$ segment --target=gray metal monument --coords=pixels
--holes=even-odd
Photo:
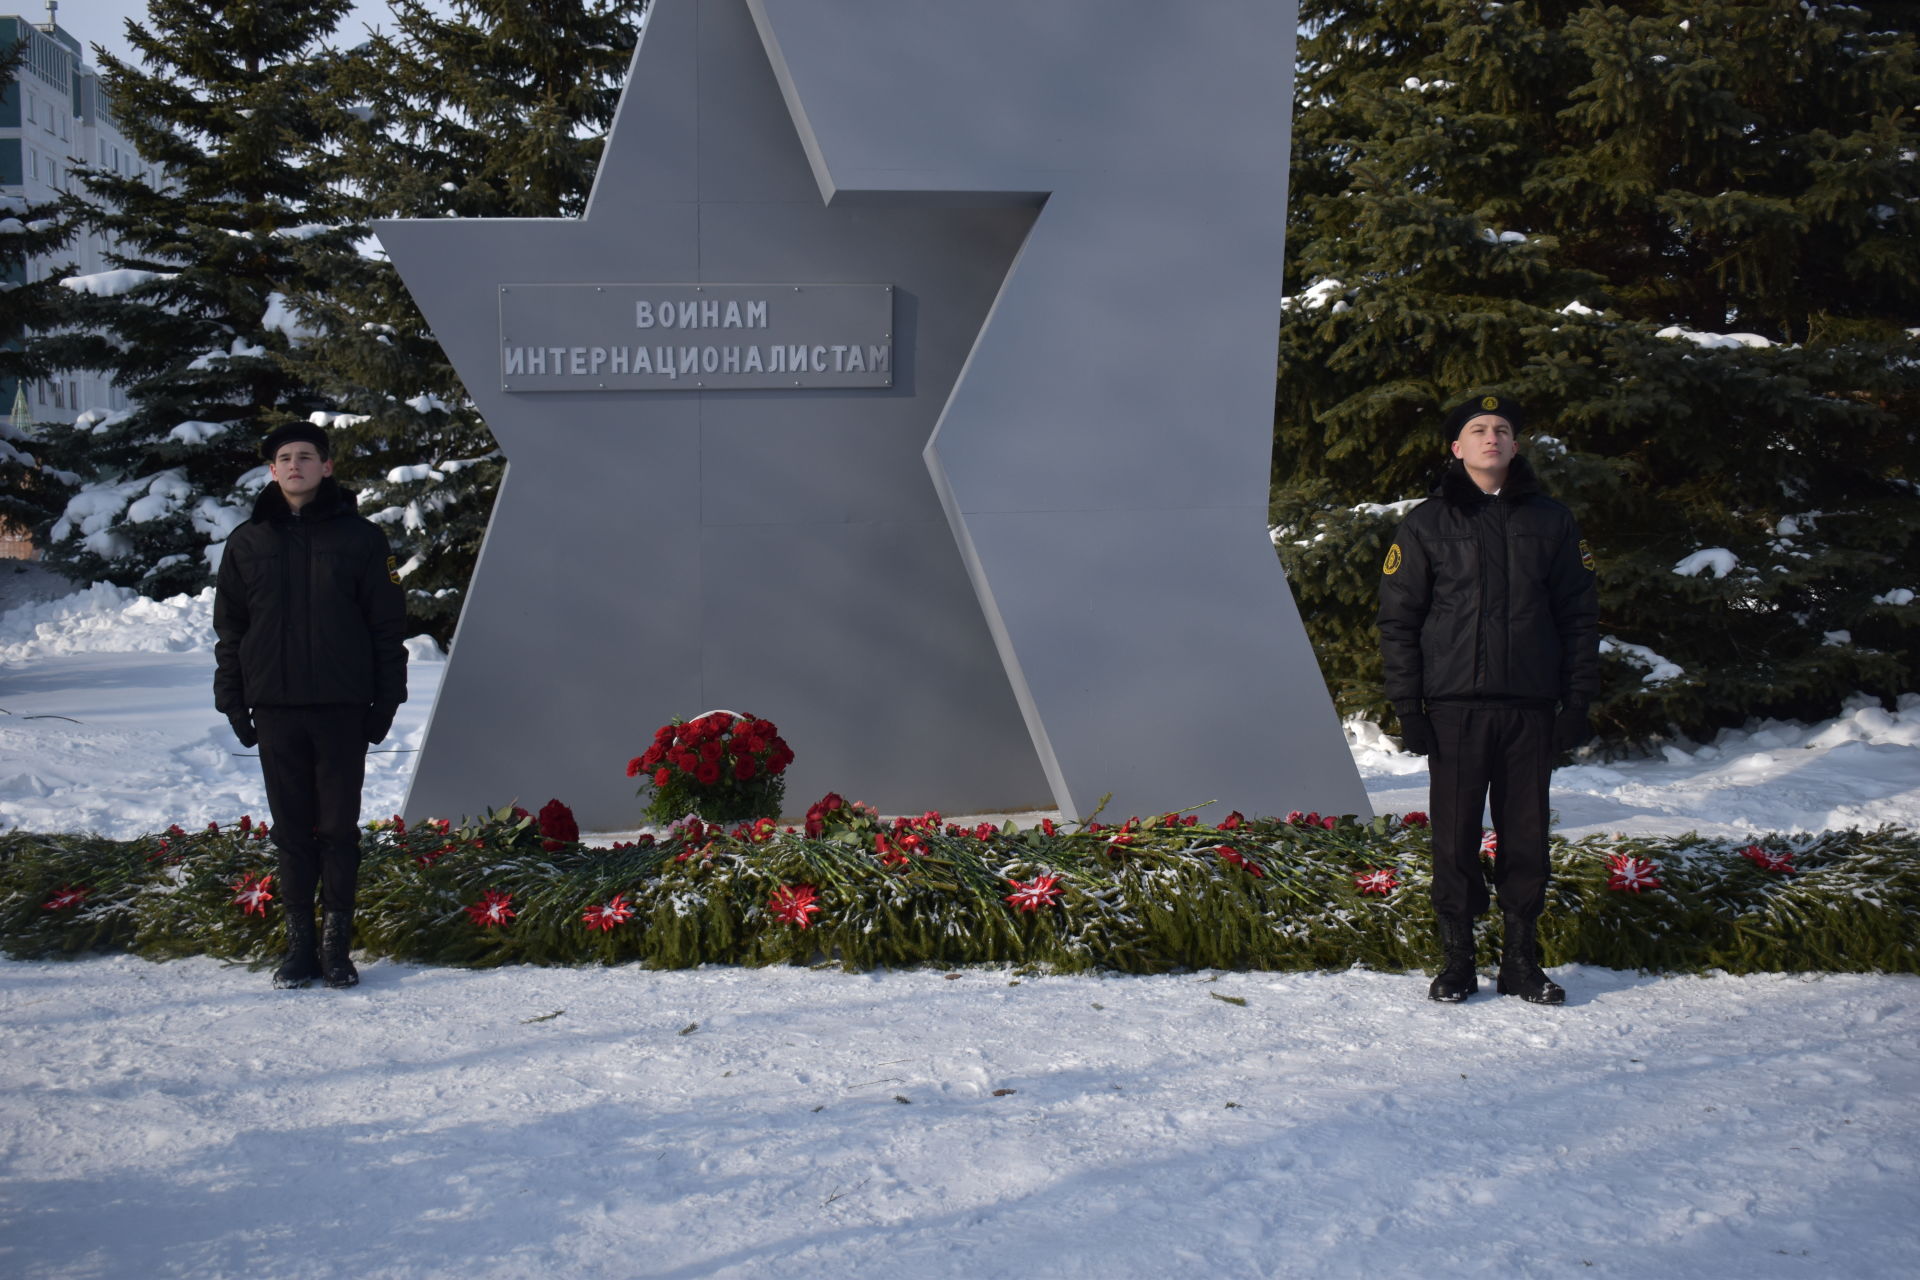
[[[377,231],[511,461],[406,805],[412,818],[562,797],[589,829],[632,827],[642,806],[622,768],[666,719],[723,707],[773,718],[798,755],[787,782],[793,812],[833,788],[893,812],[1057,808],[1083,817],[1110,791],[1109,815],[1148,814],[1216,799],[1224,810],[1370,812],[1265,526],[1296,5],[1265,0],[972,0],[655,0],[584,218],[382,222]]]

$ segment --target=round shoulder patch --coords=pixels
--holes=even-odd
[[[1402,553],[1397,541],[1388,550],[1383,567],[1383,574],[1388,575],[1394,574],[1400,566],[1402,561]]]
[[[1582,566],[1590,572],[1596,572],[1595,560],[1588,543],[1585,539],[1580,539],[1579,546]]]

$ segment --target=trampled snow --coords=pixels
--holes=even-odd
[[[1889,975],[1649,977],[1579,966],[1556,968],[1570,1003],[1548,1010],[1485,994],[1457,1008],[1427,1002],[1423,976],[1365,972],[1069,977],[984,969],[846,975],[833,969],[436,969],[368,962],[354,991],[277,992],[246,966],[107,958],[0,965],[7,1048],[0,1067],[0,1271],[10,1276],[771,1277],[1496,1276],[1905,1277],[1920,1273],[1920,1241],[1910,1224],[1920,1160],[1920,981]],[[112,586],[61,594],[31,570],[0,587],[0,823],[124,835],[266,812],[257,772],[211,708],[210,595],[153,602]],[[1826,725],[1757,723],[1706,744],[1671,743],[1659,759],[1582,763],[1554,775],[1562,829],[1727,834],[1920,820],[1920,695],[1889,711],[1863,697]],[[1378,810],[1426,808],[1425,765],[1359,721],[1348,736]],[[396,743],[415,748],[442,668],[430,644],[417,641]],[[412,755],[371,755],[366,816],[398,808]]]

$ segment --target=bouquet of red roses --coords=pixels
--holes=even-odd
[[[795,756],[771,721],[725,711],[713,711],[682,723],[678,718],[657,730],[651,747],[628,763],[627,776],[643,778],[642,788],[650,787],[654,795],[645,812],[649,820],[662,824],[693,813],[712,823],[779,817],[784,793],[783,774]]]

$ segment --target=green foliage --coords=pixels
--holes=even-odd
[[[1526,448],[1547,489],[1575,509],[1599,561],[1606,689],[1595,718],[1614,744],[1679,730],[1699,737],[1759,714],[1822,719],[1855,690],[1891,697],[1920,683],[1920,610],[1883,601],[1908,582],[1920,547],[1920,387],[1911,375],[1920,316],[1920,141],[1920,54],[1911,25],[1868,6],[1801,5],[1794,0],[1640,0],[1461,7],[1432,0],[1308,0],[1296,108],[1286,316],[1282,330],[1272,522],[1311,635],[1341,710],[1384,716],[1373,615],[1377,567],[1406,501],[1424,497],[1444,456],[1441,413],[1473,388],[1497,389],[1530,408]],[[1674,572],[1693,552],[1727,549],[1738,563],[1726,577]],[[1649,650],[1685,673],[1657,679]],[[1745,342],[1688,336],[1751,333]]]
[[[206,0],[152,0],[146,25],[128,24],[145,71],[103,55],[102,80],[118,126],[142,156],[163,170],[161,181],[96,169],[80,173],[88,196],[70,206],[83,223],[116,239],[115,267],[146,273],[131,290],[77,296],[70,323],[95,335],[74,363],[111,370],[132,406],[116,415],[90,415],[45,437],[47,457],[91,489],[89,509],[52,522],[45,541],[50,561],[75,580],[108,580],[155,596],[197,590],[213,581],[212,549],[250,510],[252,494],[264,481],[255,449],[266,431],[331,407],[285,360],[301,333],[285,309],[286,299],[310,287],[299,258],[317,244],[352,242],[330,197],[334,168],[328,145],[344,123],[313,54],[349,7],[347,0],[261,0],[237,7]]]
[[[757,833],[693,825],[663,840],[603,849],[544,841],[534,819],[505,810],[457,825],[373,823],[366,841],[356,925],[363,953],[416,963],[459,965],[629,963],[668,967],[835,962],[850,970],[925,964],[998,963],[1080,970],[1415,968],[1435,961],[1427,828],[1387,817],[1326,828],[1268,819],[1221,829],[1186,825],[1174,815],[1114,828],[960,830],[930,817],[905,828],[919,840],[884,858],[870,837]],[[1920,836],[1903,828],[1761,838],[1767,851],[1792,856],[1793,872],[1765,871],[1725,840],[1596,836],[1552,845],[1555,874],[1541,937],[1547,960],[1665,971],[1920,971]],[[269,960],[283,945],[277,902],[266,916],[247,914],[235,900],[239,885],[272,869],[271,845],[236,826],[125,842],[13,832],[0,837],[0,949],[22,959],[115,950],[161,959],[190,953]],[[821,910],[806,929],[776,919],[770,900],[791,885],[815,890]],[[1638,894],[1608,887],[1614,858],[1649,859],[1662,885]],[[1035,911],[1017,910],[1008,892],[1043,875],[1056,878],[1058,897]],[[1383,867],[1399,882],[1385,897],[1362,892],[1356,877]],[[483,925],[474,915],[488,893],[508,896],[501,924]],[[633,914],[603,930],[585,918],[618,898]],[[60,892],[86,888],[77,904],[49,908]],[[1489,930],[1482,939],[1490,963],[1498,942]]]

